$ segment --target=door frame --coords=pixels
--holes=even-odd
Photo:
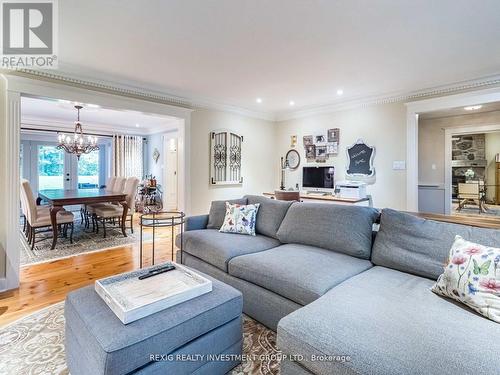
[[[492,103],[500,101],[500,86],[494,88],[467,92],[459,94],[405,103],[407,108],[406,124],[407,130],[407,179],[406,183],[407,199],[406,210],[412,212],[418,212],[418,119],[419,113],[441,110],[472,105]]]
[[[452,136],[456,135],[471,134],[479,134],[496,132],[500,131],[500,124],[487,124],[483,125],[476,125],[456,127],[449,128],[445,128],[445,215],[451,215],[452,199],[452,188],[451,190],[452,182]]]
[[[179,192],[180,209],[189,214],[190,210],[190,147],[190,126],[192,109],[165,104],[157,101],[135,98],[132,90],[125,91],[106,85],[106,92],[84,88],[80,85],[92,86],[92,82],[77,81],[71,85],[44,80],[6,74],[1,74],[0,77],[4,82],[6,89],[6,149],[6,156],[5,165],[8,171],[5,183],[5,195],[11,198],[6,201],[5,213],[6,217],[5,228],[6,239],[5,254],[5,278],[0,273],[0,291],[17,288],[19,284],[20,260],[20,251],[21,241],[19,233],[20,227],[18,218],[19,206],[20,183],[19,176],[19,161],[21,110],[21,96],[32,96],[45,98],[62,99],[78,102],[95,104],[104,107],[122,110],[126,109],[145,113],[170,116],[177,118],[179,133],[179,157],[183,167],[179,176],[181,188]],[[143,94],[137,90],[137,97]]]

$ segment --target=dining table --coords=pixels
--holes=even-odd
[[[52,245],[51,250],[55,249],[57,242],[58,235],[57,214],[64,206],[77,205],[84,205],[98,203],[115,203],[120,204],[123,208],[121,223],[121,230],[123,235],[127,237],[125,226],[128,211],[129,207],[126,201],[126,194],[122,193],[114,192],[103,189],[76,189],[72,190],[58,189],[48,189],[38,191],[37,205],[40,205],[42,201],[47,202],[50,207],[50,216],[53,235]]]

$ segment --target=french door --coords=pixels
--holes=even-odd
[[[38,141],[22,141],[20,158],[21,166],[21,177],[29,180],[35,195],[39,190],[52,189],[60,189],[97,188],[102,185],[105,174],[103,168],[106,164],[101,162],[103,153],[98,150],[88,154],[82,155],[79,160],[73,155],[68,154],[63,150],[57,149],[57,144],[54,142]]]

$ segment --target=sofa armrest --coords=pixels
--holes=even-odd
[[[185,227],[185,231],[190,231],[195,230],[206,229],[208,222],[209,215],[208,214],[206,215],[200,215],[187,217],[186,220]]]

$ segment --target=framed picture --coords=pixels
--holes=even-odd
[[[338,143],[336,142],[328,142],[326,148],[327,146],[327,154],[332,155],[337,155],[338,153]]]
[[[336,142],[338,145],[339,141],[340,133],[340,129],[338,128],[331,128],[333,129],[328,129],[327,134],[328,142],[331,143]]]
[[[311,135],[305,135],[307,136],[303,136],[303,143],[304,147],[309,146],[307,145],[312,145],[314,144],[313,140],[313,136]]]
[[[314,139],[314,143],[317,144],[321,144],[326,142],[326,138],[324,134],[318,134],[320,135],[315,135]]]
[[[319,162],[325,162],[327,158],[327,147],[325,146],[316,146],[316,161]]]
[[[308,145],[305,147],[306,151],[306,159],[309,161],[315,160],[316,156],[316,146],[311,144],[312,145]]]

